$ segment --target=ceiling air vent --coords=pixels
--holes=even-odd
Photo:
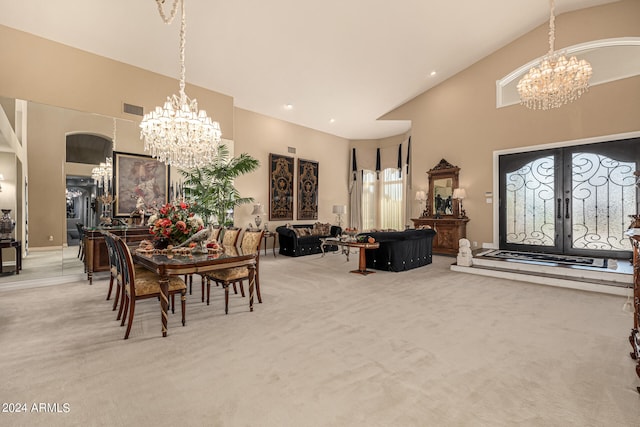
[[[288,153],[290,153],[295,154],[296,152],[296,148],[294,147],[288,147]]]
[[[130,104],[126,103],[123,103],[123,111],[126,113],[135,115],[139,116],[143,116],[144,112],[143,107]]]

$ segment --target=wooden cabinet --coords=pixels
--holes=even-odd
[[[433,240],[433,246],[432,251],[434,254],[457,255],[459,247],[459,240],[466,237],[466,225],[470,218],[441,217],[441,218],[421,217],[412,219],[415,227],[427,225],[434,229],[437,233]]]
[[[110,265],[107,247],[102,232],[103,229],[98,228],[84,228],[84,238],[85,256],[84,260],[89,282],[92,284],[93,272],[109,271]],[[149,226],[136,226],[132,227],[117,227],[103,228],[107,231],[119,236],[128,243],[134,243],[146,239],[151,240],[153,236],[149,232]]]

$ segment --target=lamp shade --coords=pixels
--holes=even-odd
[[[462,199],[466,198],[466,192],[464,188],[455,188],[452,197],[454,199]]]
[[[417,191],[415,196],[415,200],[422,201],[426,200],[427,198],[426,192],[421,190],[419,191]]]
[[[333,205],[333,211],[332,209],[333,214],[342,214],[346,213],[346,206],[344,205]]]
[[[262,204],[258,203],[253,205],[253,210],[251,214],[252,215],[263,215],[265,212]]]

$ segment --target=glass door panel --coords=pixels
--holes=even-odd
[[[589,152],[585,150],[570,153],[571,165],[571,206],[569,218],[566,218],[565,228],[569,230],[565,243],[570,253],[581,254],[590,253],[596,256],[598,251],[609,251],[604,256],[622,256],[631,251],[630,241],[624,234],[630,223],[629,215],[635,214],[637,208],[635,178],[634,172],[638,169],[636,162],[615,159],[599,152]]]
[[[501,156],[500,161],[501,180],[500,187],[500,220],[501,231],[500,242],[502,248],[516,250],[525,250],[557,252],[562,249],[558,247],[559,239],[558,229],[562,226],[559,221],[556,200],[558,173],[558,154],[555,149],[538,152]]]
[[[640,163],[640,138],[631,139],[500,156],[500,247],[505,249],[606,257],[624,258],[630,255],[631,248],[629,240],[624,234],[631,221],[630,215],[638,213],[638,193],[636,172]]]

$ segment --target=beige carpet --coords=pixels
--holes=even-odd
[[[97,280],[92,287],[85,282],[0,292],[0,400],[4,403],[26,403],[28,413],[0,413],[0,426],[15,426],[515,426],[640,426],[640,398],[635,389],[638,384],[627,338],[633,318],[622,310],[624,298],[455,273],[448,270],[453,258],[435,257],[433,265],[402,273],[381,272],[364,277],[348,273],[358,263],[355,254],[349,263],[339,254],[290,258],[270,254],[260,260],[264,303],[248,313],[248,301],[238,295],[231,298],[230,314],[225,316],[221,289],[213,289],[212,306],[201,304],[199,286],[187,302],[187,327],[181,327],[179,312],[169,317],[169,337],[161,339],[159,307],[154,299],[140,302],[130,340],[126,341],[106,298],[106,280]],[[30,413],[33,403],[57,403],[63,413]]]

